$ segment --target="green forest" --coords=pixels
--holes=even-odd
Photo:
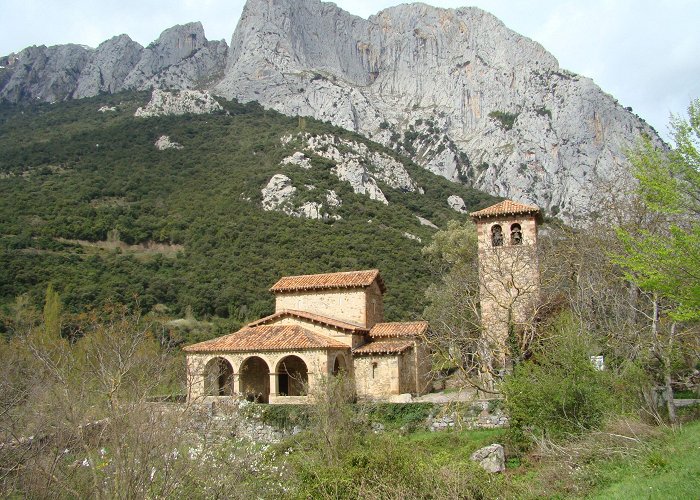
[[[0,105],[0,302],[5,310],[19,297],[40,308],[48,283],[59,292],[66,312],[76,314],[114,302],[147,312],[156,310],[171,317],[191,316],[200,320],[224,319],[228,328],[273,311],[273,298],[266,290],[281,276],[379,267],[387,284],[386,315],[388,320],[411,319],[422,313],[425,290],[433,279],[422,257],[420,242],[405,238],[404,231],[420,237],[425,244],[435,230],[419,224],[417,214],[444,228],[450,219],[466,219],[447,205],[447,196],[461,195],[469,209],[490,205],[495,198],[436,176],[377,144],[342,129],[308,118],[301,120],[263,109],[259,104],[220,100],[226,111],[217,114],[134,118],[134,111],[149,100],[148,93],[123,93],[54,104]],[[354,192],[349,184],[330,174],[332,161],[313,156],[310,171],[278,163],[295,151],[293,143],[283,147],[280,137],[301,132],[331,134],[357,141],[400,159],[425,194],[398,191],[379,183],[390,204],[386,206]],[[309,220],[261,210],[261,190],[275,173],[285,173],[298,185],[307,184],[336,191],[344,203],[336,210],[341,220]],[[184,148],[159,151],[153,144],[163,134]],[[114,107],[116,111],[98,112],[102,106]],[[6,332],[10,327],[6,320],[1,326]]]

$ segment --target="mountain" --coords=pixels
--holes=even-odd
[[[224,41],[207,41],[201,23],[195,22],[166,29],[158,39],[145,48],[124,34],[112,38],[99,45],[96,49],[73,44],[48,47],[42,46],[33,46],[0,59],[0,99],[11,102],[37,100],[52,102],[75,98],[91,97],[103,93],[113,93],[125,90],[139,90],[155,88],[189,88],[200,85],[207,80],[220,78],[225,66],[228,47]]]
[[[354,131],[411,157],[417,164],[452,181],[465,183],[491,193],[538,205],[568,221],[592,216],[591,201],[605,186],[625,177],[628,166],[624,153],[643,134],[662,144],[654,130],[588,79],[559,68],[558,61],[539,44],[512,31],[493,16],[477,8],[441,9],[422,4],[399,5],[382,11],[366,20],[349,14],[333,4],[312,0],[248,0],[228,48],[224,42],[207,42],[199,23],[169,29],[152,45],[143,49],[123,35],[91,50],[73,46],[31,48],[0,60],[0,98],[14,102],[34,98],[52,101],[124,89],[169,88],[205,88],[224,97],[256,102],[291,116],[308,115]]]
[[[267,290],[280,276],[379,267],[389,287],[386,302],[388,320],[412,319],[423,310],[425,288],[435,279],[420,251],[439,227],[444,228],[451,219],[466,220],[468,210],[494,203],[492,197],[429,172],[391,150],[351,132],[311,119],[291,118],[251,103],[201,98],[196,91],[167,92],[125,92],[57,103],[0,104],[0,334],[15,299],[27,293],[30,303],[41,306],[48,282],[58,290],[68,311],[76,313],[114,301],[179,316],[220,317],[237,323],[273,312],[273,299]]]

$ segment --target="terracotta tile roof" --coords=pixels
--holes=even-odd
[[[353,350],[353,355],[384,354],[399,354],[413,347],[413,342],[406,340],[380,340],[371,342]]]
[[[540,211],[539,207],[520,203],[509,200],[504,200],[504,201],[478,211],[470,213],[470,216],[474,218],[482,218],[493,217],[501,215],[530,214],[538,216],[540,215]]]
[[[428,330],[428,322],[424,321],[416,321],[414,322],[377,323],[371,328],[369,335],[373,338],[411,337],[422,335]]]
[[[285,309],[268,316],[255,321],[247,325],[249,327],[255,327],[261,325],[272,323],[279,319],[286,317],[294,317],[300,319],[305,319],[313,323],[319,324],[346,331],[353,333],[364,334],[368,333],[368,329],[356,324],[350,323],[319,315],[303,311]]]
[[[348,346],[340,342],[312,332],[297,325],[266,325],[254,327],[246,327],[234,333],[185,347],[185,351],[191,353],[203,352],[252,351],[276,351],[299,350],[334,349],[348,349]]]
[[[386,292],[386,288],[377,268],[372,270],[355,271],[321,274],[283,277],[269,289],[273,292],[281,292],[324,289],[353,288],[363,288],[371,285],[376,280],[382,292]]]

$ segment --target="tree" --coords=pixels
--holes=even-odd
[[[655,147],[647,137],[629,156],[634,175],[639,182],[638,194],[650,210],[664,216],[662,224],[636,231],[621,229],[617,233],[623,245],[623,252],[615,258],[625,271],[626,277],[649,296],[652,308],[648,314],[654,355],[661,364],[669,418],[674,423],[676,419],[672,388],[672,355],[686,335],[692,335],[692,330],[684,327],[700,321],[700,100],[694,100],[688,108],[689,120],[675,116],[670,120],[674,145],[669,151]]]

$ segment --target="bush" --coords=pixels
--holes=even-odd
[[[608,371],[597,371],[590,361],[591,352],[589,339],[580,333],[573,319],[566,314],[554,321],[550,337],[534,353],[532,359],[514,368],[513,374],[507,377],[503,385],[506,410],[510,417],[511,437],[522,446],[529,435],[558,439],[599,426],[608,414],[620,409],[623,400],[615,395],[613,375]]]
[[[511,113],[499,111],[490,112],[488,116],[496,120],[500,123],[502,129],[507,131],[511,130],[518,116],[518,113]]]

